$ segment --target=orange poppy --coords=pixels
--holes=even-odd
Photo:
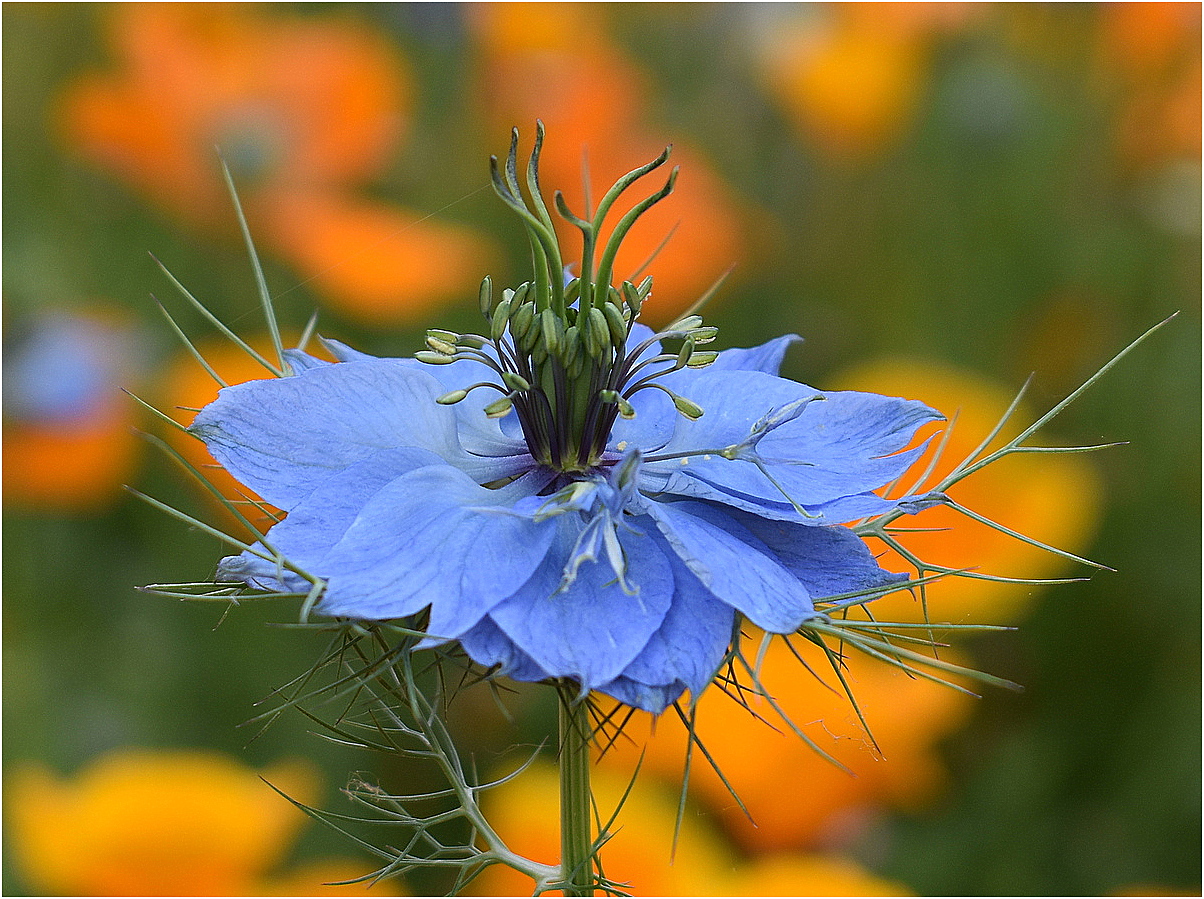
[[[492,268],[498,255],[493,245],[471,231],[400,208],[376,203],[347,193],[291,191],[265,197],[263,209],[271,212],[261,218],[261,233],[268,242],[309,277],[304,281],[327,299],[327,305],[343,315],[382,325],[421,318],[423,314],[475,292],[480,275]]]
[[[67,142],[86,156],[111,169],[183,219],[209,224],[233,222],[213,148],[220,147],[240,183],[249,190],[248,206],[253,206],[253,190],[272,186],[290,189],[356,185],[380,172],[400,140],[409,116],[411,87],[402,57],[382,38],[350,18],[297,19],[265,14],[255,7],[232,4],[116,4],[105,11],[108,41],[119,65],[116,72],[81,75],[66,92],[59,112]]]

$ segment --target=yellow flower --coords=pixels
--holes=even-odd
[[[219,754],[199,751],[155,751],[130,749],[104,756],[74,778],[63,779],[38,765],[22,766],[8,776],[5,796],[8,825],[8,848],[23,879],[37,892],[63,895],[112,896],[202,896],[273,895],[262,890],[286,884],[297,895],[302,882],[294,874],[274,885],[263,876],[278,863],[306,820],[302,813],[264,784],[259,774]],[[313,770],[299,763],[283,763],[261,772],[263,778],[300,801],[313,800],[317,785]],[[311,871],[304,895],[324,895],[321,878],[347,879],[367,872],[354,862],[333,862]]]

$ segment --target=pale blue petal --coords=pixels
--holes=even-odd
[[[848,496],[869,492],[896,479],[915,461],[923,448],[902,452],[919,426],[942,416],[919,402],[856,392],[829,392],[824,400],[809,403],[799,416],[764,435],[754,450],[779,486],[749,459],[725,459],[717,451],[746,442],[756,422],[771,410],[816,394],[812,388],[755,371],[710,372],[703,370],[689,379],[687,397],[703,406],[704,414],[696,423],[679,419],[673,438],[657,454],[702,453],[682,460],[646,461],[644,471],[650,476],[658,473],[664,481],[675,471],[686,477],[699,479],[725,492],[775,502],[791,500],[808,509]]]
[[[763,629],[779,633],[792,632],[814,612],[811,598],[802,583],[774,557],[773,552],[718,505],[688,501],[668,503],[648,503],[648,512],[674,551],[703,586],[718,599],[738,610]]]
[[[598,692],[604,693],[623,703],[658,715],[685,692],[685,687],[679,682],[650,685],[621,676],[597,688]]]
[[[802,338],[794,334],[786,334],[755,347],[747,348],[731,348],[721,351],[717,359],[703,370],[707,371],[758,371],[776,376],[779,372],[786,353],[791,346],[802,342]]]
[[[889,572],[880,567],[865,542],[850,530],[841,526],[812,527],[781,521],[768,521],[757,516],[735,512],[733,516],[773,552],[780,562],[800,580],[812,597],[816,599],[883,587],[907,581],[908,575]]]
[[[339,472],[333,474],[293,508],[285,519],[272,527],[267,535],[267,543],[284,558],[313,575],[320,576],[326,554],[344,535],[363,507],[380,489],[408,471],[433,464],[442,465],[442,460],[430,451],[413,448],[397,448],[379,451]],[[219,564],[219,576],[245,581],[266,589],[309,590],[309,583],[286,571],[285,581],[279,581],[280,568],[276,563],[245,552],[239,556],[228,557]]]
[[[555,676],[575,678],[589,689],[612,680],[642,651],[662,623],[670,605],[674,587],[670,561],[648,534],[636,535],[620,528],[617,536],[629,562],[625,580],[639,592],[629,596],[616,582],[611,566],[604,560],[582,564],[570,589],[557,593],[563,571],[582,526],[568,516],[559,516],[544,523],[557,528],[556,544],[532,579],[518,593],[495,607],[490,615],[503,631],[544,670]],[[632,524],[643,529],[639,518]]]
[[[632,447],[639,447],[645,452],[657,451],[672,438],[679,416],[671,399],[662,391],[654,389],[639,390],[629,399],[636,413],[633,419],[616,418],[607,444],[610,450],[621,455]]]
[[[483,409],[502,395],[498,390],[486,387],[472,391],[465,399],[450,407],[456,415],[458,432],[461,444],[468,453],[483,456],[531,460],[518,417],[513,411],[500,419],[490,419]],[[445,365],[431,365],[408,359],[402,361],[421,368],[439,381],[445,393],[483,383],[501,384],[501,377],[490,367],[479,361],[466,359]]]
[[[512,594],[530,578],[548,552],[555,530],[552,523],[537,523],[495,503],[506,495],[483,488],[449,465],[433,465],[411,471],[385,484],[370,497],[339,541],[330,549],[313,573],[327,579],[327,588],[316,609],[324,614],[374,620],[404,617],[431,605],[430,634],[452,638],[479,620],[491,607]]]
[[[199,412],[190,430],[205,441],[212,455],[236,477],[271,504],[289,510],[328,477],[383,449],[407,446],[430,450],[482,483],[522,472],[530,464],[521,457],[492,458],[465,453],[457,437],[455,412],[433,402],[442,392],[438,380],[397,360],[384,359],[316,366],[292,377],[248,382],[223,389],[216,400]]]
[[[284,349],[283,355],[291,370],[294,375],[307,370],[332,364],[329,360],[325,360],[311,355],[305,351],[298,348],[296,349]]]
[[[337,340],[328,338],[320,338],[322,345],[340,362],[367,361],[382,358],[355,349]]]
[[[598,689],[631,704],[658,713],[686,689],[698,696],[710,683],[726,654],[733,632],[735,613],[732,607],[716,599],[672,552],[668,554],[673,566],[675,589],[672,605],[661,626],[652,636],[643,650],[624,671],[620,678]],[[639,702],[626,698],[639,694]]]
[[[460,440],[466,451],[472,454],[496,457],[529,455],[516,415],[510,415],[500,419],[489,419],[484,412],[484,407],[500,394],[488,388],[481,388],[481,392],[474,394],[452,408],[456,413]],[[477,383],[499,383],[500,379],[494,370],[481,362],[471,359],[463,359],[447,365],[430,365],[411,358],[393,360],[435,377],[442,384],[444,394],[457,389],[465,389]],[[334,340],[324,339],[323,343],[339,361],[361,361],[376,358]],[[487,347],[481,351],[496,361],[496,355]]]
[[[885,499],[873,493],[863,493],[840,497],[829,502],[805,506],[806,515],[802,514],[778,492],[778,500],[757,496],[750,496],[731,489],[713,485],[708,481],[677,470],[657,471],[646,466],[641,471],[640,490],[648,496],[679,496],[722,503],[769,519],[788,521],[814,526],[822,526],[842,524],[876,516],[901,508],[911,514],[936,503],[925,496],[911,495],[894,499]]]
[[[535,682],[549,679],[553,676],[542,669],[505,634],[490,617],[486,617],[459,637],[459,643],[475,662],[487,668],[499,667],[499,673],[518,681]]]

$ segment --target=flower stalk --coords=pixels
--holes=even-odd
[[[565,896],[592,896],[594,881],[594,846],[591,838],[590,735],[591,731],[587,703],[575,695],[577,691],[570,686],[561,690],[559,708],[559,753],[561,832],[561,871],[564,882],[563,891]]]

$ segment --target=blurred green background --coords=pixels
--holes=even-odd
[[[1055,423],[1057,441],[1131,443],[1091,458],[1102,481],[1093,539],[1073,548],[1118,570],[1038,592],[1017,631],[974,640],[978,665],[1026,685],[1023,695],[989,691],[940,751],[952,774],[949,787],[922,810],[890,813],[844,851],[919,894],[1074,895],[1197,889],[1200,881],[1200,7],[1195,4],[937,5],[633,4],[545,9],[449,4],[284,4],[236,9],[4,4],[4,763],[7,771],[38,761],[65,776],[116,747],[207,747],[256,767],[301,755],[319,764],[329,794],[372,760],[310,736],[296,715],[251,740],[254,704],[313,661],[323,638],[266,626],[294,619],[293,608],[180,604],[136,593],[137,585],[210,578],[222,547],[119,490],[122,482],[211,521],[216,511],[166,457],[127,435],[164,429],[116,391],[122,385],[166,408],[184,404],[179,347],[147,295],[159,296],[191,335],[211,333],[174,293],[147,250],[242,334],[259,332],[252,276],[219,183],[213,145],[220,144],[239,182],[282,319],[297,333],[317,307],[320,332],[373,352],[412,353],[426,327],[469,327],[482,274],[512,284],[524,273],[523,237],[487,187],[487,155],[505,151],[509,126],[548,121],[550,184],[572,194],[585,143],[594,177],[607,180],[672,141],[683,167],[680,204],[647,236],[649,253],[679,219],[681,226],[653,266],[669,319],[734,262],[738,265],[708,314],[724,345],[750,345],[791,330],[807,338],[785,373],[821,387],[858,365],[900,356],[958,367],[1013,390],[1034,370],[1033,407],[1053,404],[1139,333],[1177,310],[1179,317]],[[351,848],[312,828],[296,855],[351,854]],[[7,859],[4,892],[39,891]]]

